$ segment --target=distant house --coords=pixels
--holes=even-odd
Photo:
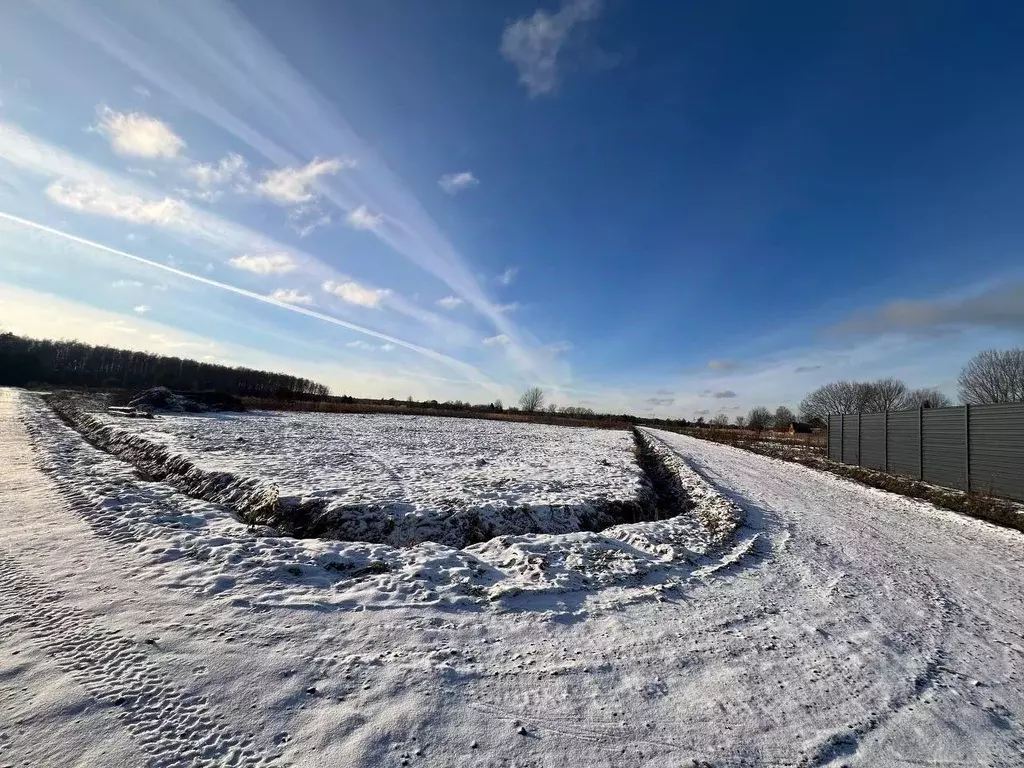
[[[797,434],[811,434],[813,430],[811,425],[807,423],[794,421],[790,423],[788,433],[792,435]]]

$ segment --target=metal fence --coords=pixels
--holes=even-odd
[[[1024,501],[1024,403],[1014,403],[858,414],[830,415],[828,419],[828,457],[837,461],[922,480],[927,483]]]

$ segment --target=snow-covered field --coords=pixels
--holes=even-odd
[[[141,478],[131,466],[86,444],[31,395],[0,390],[0,516],[5,534],[0,556],[0,765],[556,766],[1021,765],[1024,731],[1024,543],[1019,534],[807,469],[723,446],[650,431],[696,504],[679,520],[623,525],[598,533],[510,536],[459,550],[428,542],[405,548],[267,536],[238,522],[226,509]],[[746,524],[732,528],[739,505]]]
[[[115,453],[155,471],[193,472],[192,487],[209,486],[209,476],[223,472],[235,479],[229,494],[241,486],[254,499],[274,498],[284,511],[284,522],[302,520],[303,534],[400,546],[432,541],[459,547],[507,534],[558,533],[603,529],[617,522],[644,519],[654,500],[634,457],[634,440],[629,432],[506,422],[414,416],[296,413],[192,415],[163,414],[154,420],[132,420],[99,411],[85,416],[87,432],[93,419],[106,428],[90,432]]]

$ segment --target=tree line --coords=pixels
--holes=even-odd
[[[68,341],[37,340],[5,333],[0,335],[0,385],[13,386],[44,385],[48,386],[141,389],[162,386],[177,390],[217,390],[241,397],[316,399],[330,394],[327,386],[305,378],[241,367],[232,367],[193,360]]]
[[[948,407],[954,404],[951,398],[934,388],[910,389],[899,379],[890,377],[871,382],[845,381],[830,382],[808,394],[800,404],[800,414],[805,421],[825,420],[829,414],[878,412],[892,410]],[[987,350],[979,353],[969,360],[958,375],[958,394],[960,403],[973,405],[1024,402],[1024,348],[1004,350]]]

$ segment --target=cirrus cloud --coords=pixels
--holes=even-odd
[[[494,336],[485,338],[483,340],[483,344],[487,346],[506,346],[512,343],[510,337],[504,334],[499,334]]]
[[[440,177],[438,184],[448,194],[453,195],[459,192],[479,185],[479,181],[472,172],[468,171],[446,174]]]

